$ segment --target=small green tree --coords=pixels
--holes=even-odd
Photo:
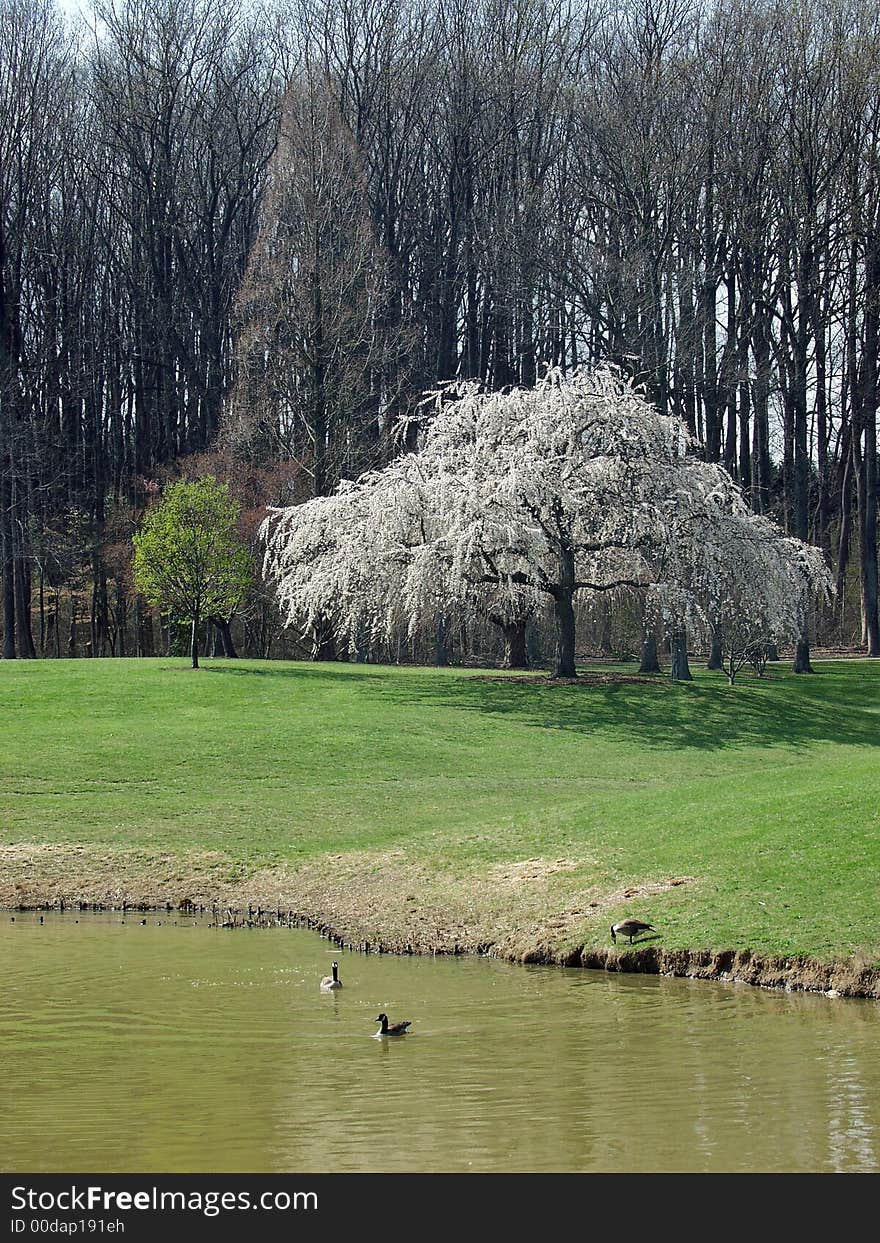
[[[138,534],[134,535],[134,576],[137,589],[152,603],[192,623],[191,640],[192,667],[198,669],[198,633],[200,621],[213,615],[227,617],[240,605],[252,581],[252,560],[235,527],[241,507],[230,495],[228,485],[219,483],[212,475],[193,481],[184,480],[166,486],[160,502],[146,514]]]

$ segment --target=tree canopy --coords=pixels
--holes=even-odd
[[[139,532],[133,537],[135,585],[147,599],[180,620],[191,621],[191,651],[193,668],[198,668],[199,623],[213,616],[226,618],[240,605],[252,581],[252,557],[235,529],[240,507],[229,495],[229,488],[210,475],[195,481],[183,480],[167,485],[158,504],[147,512]]]
[[[575,677],[575,598],[632,589],[642,591],[667,634],[721,622],[725,599],[761,598],[756,612],[768,635],[796,637],[810,597],[828,586],[823,554],[751,515],[736,483],[720,464],[703,461],[682,420],[658,412],[630,382],[609,367],[565,377],[555,370],[534,388],[484,393],[475,382],[444,388],[423,411],[420,448],[326,497],[272,511],[263,526],[267,572],[275,581],[288,623],[308,624],[328,615],[353,644],[361,633],[387,634],[400,624],[412,627],[450,609],[480,606],[498,618],[512,620],[528,611],[551,608],[556,621],[556,676]]]

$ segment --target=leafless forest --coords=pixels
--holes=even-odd
[[[323,493],[401,450],[421,391],[454,376],[476,377],[492,388],[532,384],[547,364],[568,369],[610,359],[641,383],[660,410],[682,416],[712,461],[723,461],[756,508],[826,550],[838,583],[837,599],[816,621],[818,640],[879,654],[876,443],[880,317],[880,7],[871,0],[622,0],[296,0],[273,7],[219,0],[109,0],[80,22],[47,0],[0,0],[0,527],[4,658],[161,652],[173,637],[131,589],[131,534],[151,496],[169,477],[210,472],[230,481],[251,534],[265,506]],[[216,628],[218,650],[292,655],[295,636],[282,637],[270,595],[258,585],[243,616]],[[627,620],[598,614],[583,622],[596,646],[625,646]],[[442,656],[467,656],[461,636],[444,635]]]

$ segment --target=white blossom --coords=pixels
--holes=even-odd
[[[768,636],[791,637],[812,595],[828,586],[822,553],[784,535],[768,520],[750,513],[734,480],[718,465],[705,463],[681,420],[660,414],[616,370],[605,368],[564,377],[554,370],[536,388],[486,393],[470,382],[429,393],[420,410],[420,448],[326,497],[271,512],[263,525],[266,573],[274,579],[287,623],[306,626],[328,617],[353,646],[358,637],[387,638],[403,627],[413,631],[444,611],[481,609],[511,621],[552,606],[559,631],[570,648],[567,667],[573,673],[573,622],[568,619],[576,595],[642,588],[665,630],[727,628],[744,618]]]

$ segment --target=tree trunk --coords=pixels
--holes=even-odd
[[[135,596],[133,611],[134,643],[135,643],[135,656],[140,657],[144,655],[142,634],[143,624],[143,606],[140,596]]]
[[[16,623],[18,635],[19,653],[20,658],[33,659],[37,657],[31,627],[31,586],[29,564],[20,557],[14,563],[14,586]]]
[[[311,660],[316,661],[335,661],[339,660],[335,636],[332,626],[326,618],[321,618],[314,625],[312,635],[312,647]]]
[[[812,674],[814,671],[810,662],[810,640],[806,625],[804,631],[798,639],[797,642],[795,659],[793,669],[794,673],[808,673]]]
[[[435,649],[434,664],[438,667],[447,667],[449,664],[449,657],[447,643],[447,630],[446,617],[441,614],[436,618],[435,635]]]
[[[127,646],[128,598],[125,589],[121,583],[117,582],[116,589],[116,624],[119,646],[119,656],[124,658],[127,654]]]
[[[3,659],[16,659],[15,630],[14,561],[4,558],[2,567],[3,587]]]
[[[639,669],[639,673],[661,673],[661,667],[658,654],[656,634],[651,633],[644,636],[642,647],[641,661]]]
[[[613,646],[611,620],[611,610],[606,600],[602,599],[600,603],[600,615],[598,629],[598,646],[602,655],[610,659],[613,655]]]
[[[68,658],[74,658],[76,655],[76,631],[78,611],[75,597],[71,597],[71,605],[69,625],[67,645],[67,654]]]
[[[40,626],[39,649],[41,657],[45,657],[47,642],[47,631],[45,601],[45,585],[43,572],[41,567],[39,575],[39,610]]]
[[[155,655],[155,637],[152,612],[141,608],[139,617],[136,623],[136,627],[138,632],[139,654],[145,657],[151,657]]]
[[[671,637],[671,680],[693,680],[689,669],[687,647],[687,635],[685,631],[676,631]]]
[[[199,669],[199,653],[198,634],[199,618],[197,612],[192,619],[191,646],[192,668]]]
[[[798,538],[807,542],[810,538],[809,523],[809,477],[810,473],[808,411],[810,305],[812,297],[814,255],[811,247],[807,247],[799,258],[797,276],[798,306],[796,330],[792,333],[791,347],[792,369],[791,401],[792,411],[792,532]],[[813,673],[810,662],[808,629],[805,623],[803,632],[798,639],[794,667],[794,673]]]
[[[769,449],[769,406],[772,377],[771,350],[768,331],[762,318],[758,318],[752,343],[755,363],[753,433],[751,490],[751,505],[758,512],[765,513],[769,505],[772,467]]]
[[[57,631],[57,596],[56,599],[56,605],[53,609],[51,602],[49,610],[47,611],[46,622],[45,647],[42,654],[45,656],[49,653],[55,654],[55,650]]]
[[[502,616],[495,614],[489,614],[489,620],[502,632],[504,644],[504,654],[501,667],[508,669],[527,669],[529,665],[526,636],[527,620],[506,621]]]
[[[861,557],[860,578],[864,618],[865,640],[869,657],[880,656],[880,610],[878,606],[878,555],[877,532],[878,499],[877,476],[877,404],[878,372],[877,359],[880,348],[880,204],[878,204],[877,229],[872,232],[867,266],[868,272],[865,318],[865,340],[862,369],[863,381],[861,388],[861,421],[864,432],[863,472],[865,481],[859,491],[862,508],[860,527],[860,549]]]
[[[212,615],[209,620],[214,628],[221,645],[223,656],[227,658],[237,658],[237,652],[235,648],[231,633],[231,622],[219,616]]]
[[[10,456],[6,455],[0,462],[0,561],[2,561],[3,629],[3,659],[16,659],[16,648],[13,532],[11,513],[11,489],[5,477],[9,467]],[[2,299],[2,283],[0,283],[0,299]],[[0,400],[4,399],[0,393]]]
[[[559,678],[573,678],[577,676],[575,665],[575,621],[573,603],[573,590],[566,588],[557,588],[554,604],[556,631],[556,657],[555,676]]]
[[[814,671],[810,662],[810,645],[808,636],[805,635],[798,639],[797,643],[794,667],[794,673],[813,673]]]
[[[517,621],[503,627],[504,641],[504,667],[508,669],[527,669],[529,665],[526,638],[526,621]]]
[[[712,670],[720,670],[724,668],[723,659],[723,646],[721,634],[719,630],[713,630],[709,659],[707,663],[707,669]]]
[[[94,565],[94,574],[92,624],[93,639],[92,656],[106,657],[107,642],[109,631],[109,608],[108,604],[106,572],[100,559],[96,557]]]
[[[702,379],[701,393],[704,415],[706,459],[711,462],[719,461],[721,454],[721,427],[717,367],[717,296],[719,275],[717,269],[717,223],[715,217],[715,152],[714,134],[709,137],[708,166],[705,184],[703,214],[703,252],[707,266],[699,290],[699,312],[703,334]]]

